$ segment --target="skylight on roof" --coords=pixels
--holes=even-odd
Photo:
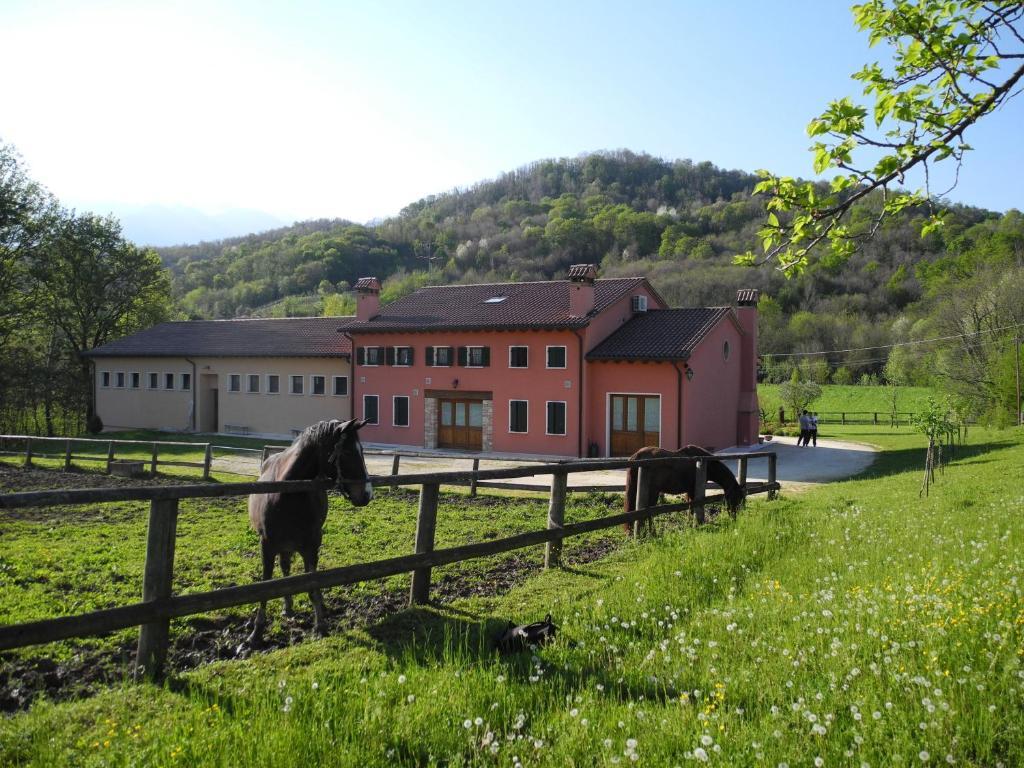
[[[506,300],[507,296],[502,295],[498,296],[494,296],[487,299],[482,303],[495,304],[500,303]]]

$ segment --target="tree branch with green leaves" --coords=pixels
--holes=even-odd
[[[759,231],[762,253],[749,252],[736,257],[737,263],[757,265],[774,261],[786,275],[798,274],[827,249],[833,261],[844,261],[890,216],[911,208],[925,208],[929,214],[922,228],[922,236],[942,226],[943,213],[936,200],[954,188],[965,153],[971,149],[963,137],[968,128],[1019,94],[1024,86],[1024,4],[1007,0],[873,0],[852,7],[857,28],[868,33],[871,47],[883,42],[894,49],[889,69],[873,62],[854,75],[874,105],[870,109],[847,98],[836,100],[808,125],[816,175],[838,170],[828,183],[807,182],[762,171],[754,192],[767,195],[767,224]],[[875,193],[880,197],[880,208],[867,229],[851,225],[847,215],[854,204]],[[931,166],[944,161],[955,165],[953,187],[938,193],[931,189]],[[920,171],[925,185],[911,192],[903,188],[908,173]]]

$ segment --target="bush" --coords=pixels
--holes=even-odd
[[[86,425],[86,429],[89,434],[98,434],[102,432],[104,428],[103,422],[102,421],[98,414],[94,413],[88,418]]]

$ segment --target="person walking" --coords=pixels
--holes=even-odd
[[[797,444],[798,447],[807,447],[810,435],[810,427],[809,416],[807,410],[803,410],[800,414],[798,418],[800,433]]]
[[[814,411],[809,417],[810,436],[811,438],[813,447],[817,447],[818,423],[818,414]]]

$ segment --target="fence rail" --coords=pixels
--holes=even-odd
[[[410,604],[429,601],[431,568],[545,543],[545,567],[558,567],[562,539],[620,525],[641,523],[672,511],[692,510],[702,522],[704,505],[722,499],[721,495],[705,497],[707,458],[676,457],[640,460],[579,460],[526,467],[371,477],[375,486],[421,485],[414,554],[188,595],[173,595],[174,546],[180,499],[329,489],[334,483],[314,480],[150,487],[130,487],[26,492],[0,495],[0,510],[59,504],[80,504],[134,500],[151,502],[141,603],[87,613],[0,627],[0,651],[141,625],[136,661],[137,674],[153,679],[161,677],[168,647],[170,619],[304,592],[314,589],[356,583],[411,572]],[[546,528],[499,539],[434,550],[434,538],[440,485],[534,476],[552,475]],[[603,469],[639,468],[638,493],[646,497],[648,466],[673,461],[685,461],[697,464],[697,491],[690,502],[649,507],[626,513],[573,523],[564,522],[565,495],[568,474]],[[770,498],[780,486],[776,481],[777,456],[774,452],[722,455],[718,460],[739,461],[739,478],[749,494],[768,493]],[[747,484],[747,463],[754,458],[768,461],[767,483]]]
[[[190,467],[201,469],[203,478],[209,480],[213,457],[213,446],[209,443],[126,440],[109,440],[93,438],[48,437],[20,435],[0,435],[0,455],[22,456],[24,467],[31,467],[34,459],[63,459],[65,470],[71,470],[74,459],[105,463],[105,470],[109,475],[117,461],[131,461],[148,464],[151,472],[155,474],[160,466]],[[186,447],[204,451],[204,460],[200,462],[159,459],[160,448],[175,448]],[[134,454],[130,456],[122,455],[122,460],[117,458],[116,449],[121,446],[147,447],[151,450],[147,459]],[[75,444],[101,445],[107,449],[101,454],[74,452]],[[64,450],[60,453],[44,452],[37,449],[41,446],[63,446]],[[11,443],[24,445],[19,451],[9,450]]]

